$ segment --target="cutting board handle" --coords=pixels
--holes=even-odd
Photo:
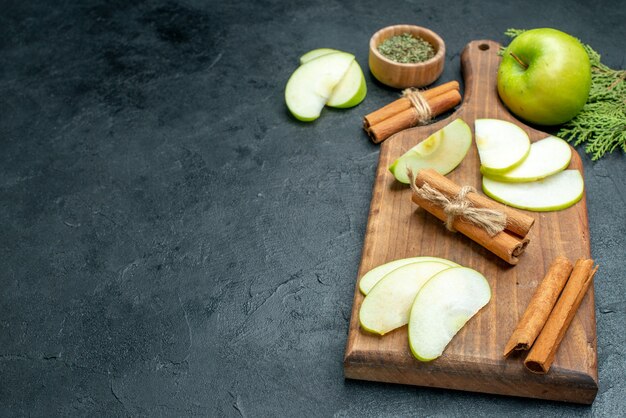
[[[467,44],[462,53],[461,58],[461,63],[465,86],[463,107],[467,109],[481,108],[481,114],[476,116],[482,118],[489,118],[512,119],[499,98],[497,90],[497,72],[501,59],[497,52],[500,50],[500,44],[490,40],[476,40]]]

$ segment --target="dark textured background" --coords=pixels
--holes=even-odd
[[[377,85],[367,71],[369,95],[360,107],[345,111],[327,109],[315,124],[298,123],[287,114],[282,90],[300,55],[312,48],[330,47],[352,51],[366,71],[368,39],[378,28],[397,23],[416,23],[436,30],[448,44],[447,67],[439,82],[460,78],[459,53],[470,39],[508,40],[501,34],[508,28],[557,27],[595,46],[609,66],[625,68],[625,2],[531,2],[467,1],[452,3],[428,1],[205,2],[111,1],[3,1],[0,15],[0,409],[1,416],[105,415],[118,416],[294,416],[489,415],[624,416],[626,409],[625,357],[626,289],[623,263],[626,250],[626,160],[620,152],[595,163],[584,157],[593,255],[601,266],[596,282],[600,390],[593,407],[477,394],[343,380],[342,358],[378,152],[360,129],[362,116],[395,98],[397,93]]]

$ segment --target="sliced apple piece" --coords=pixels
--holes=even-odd
[[[356,59],[351,64],[347,71],[334,89],[326,104],[328,106],[338,108],[348,108],[353,107],[361,103],[367,95],[367,87],[364,75]],[[303,64],[322,56],[341,51],[328,48],[320,48],[308,52],[299,58],[302,65]]]
[[[420,290],[414,300],[410,314],[408,332],[410,349],[415,357],[421,361],[430,361],[438,358],[455,335],[480,309],[488,303],[491,297],[491,291],[488,283],[484,276],[478,272],[469,268],[457,267],[442,271],[431,278]]]
[[[333,91],[326,104],[328,106],[338,108],[348,108],[353,107],[361,103],[364,99],[367,93],[367,88],[364,75],[357,61],[355,59],[351,64],[343,78],[340,81]]]
[[[471,145],[471,131],[469,127],[463,120],[459,118],[450,123],[427,138],[409,150],[395,161],[389,168],[391,172],[398,181],[407,184],[410,182],[408,176],[408,169],[410,169],[415,173],[422,169],[431,168],[444,175],[450,172],[459,165],[466,155]]]
[[[301,56],[299,60],[301,65],[302,64],[303,64],[314,59],[327,54],[337,52],[342,52],[335,49],[327,48],[319,48],[310,51]]]
[[[496,119],[476,119],[475,126],[476,143],[481,163],[481,171],[485,172],[498,174],[512,169],[522,163],[527,156],[530,150],[530,141],[528,136],[525,131],[513,123],[507,121]]]
[[[549,176],[565,169],[569,165],[571,158],[571,148],[565,140],[552,136],[550,136],[531,144],[530,151],[526,159],[520,165],[513,169],[500,174],[496,174],[485,172],[481,169],[484,175],[494,180],[504,182],[528,182],[538,180]]]
[[[420,262],[405,265],[394,270],[388,274],[375,285],[364,299],[359,312],[360,325],[364,330],[381,335],[385,334],[408,323],[411,307],[416,296],[421,288],[432,276],[441,271],[453,267],[437,262]]]
[[[321,56],[302,65],[293,73],[286,85],[285,96],[286,103],[291,113],[298,119],[302,121],[312,121],[318,118],[325,104],[330,97],[334,89],[341,80],[351,64],[354,60],[354,55],[343,52],[336,52]]]
[[[460,266],[458,264],[446,259],[435,257],[421,256],[423,257],[414,257],[395,260],[376,267],[366,273],[359,281],[359,290],[366,296],[376,284],[385,276],[398,268],[408,264],[423,262],[437,262],[452,267]]]
[[[584,183],[582,176],[578,170],[565,170],[543,179],[537,181],[524,183],[509,183],[496,181],[483,176],[482,187],[485,194],[498,201],[513,207],[534,211],[551,211],[564,209],[571,206],[579,201],[583,195]]]

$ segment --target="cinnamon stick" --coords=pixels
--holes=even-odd
[[[393,116],[387,118],[372,126],[367,129],[368,134],[374,143],[379,143],[396,133],[402,130],[415,126],[420,123],[422,117],[412,104],[410,107]],[[461,102],[461,96],[458,90],[451,90],[427,100],[431,110],[432,117],[435,117],[452,108]]]
[[[419,116],[413,106],[410,107],[391,117],[384,120],[373,126],[370,126],[367,132],[373,143],[379,143],[396,133],[402,130],[415,126],[419,123]]]
[[[460,91],[460,86],[457,80],[453,80],[448,82],[432,88],[421,91],[422,95],[427,99],[431,99],[435,97],[443,94],[450,91]]]
[[[508,263],[514,265],[519,262],[519,257],[524,251],[529,241],[525,238],[521,239],[517,238],[505,231],[500,232],[492,237],[484,230],[466,221],[461,217],[457,217],[453,222],[453,226],[456,230],[474,241],[490,251]],[[412,197],[413,202],[417,204],[428,212],[444,222],[447,218],[443,208],[427,200],[421,198],[414,193]]]
[[[438,95],[431,98],[426,98],[429,104],[431,109],[431,113],[433,118],[451,109],[455,106],[461,102],[462,98],[458,90],[451,90]]]
[[[590,259],[578,259],[562,293],[524,362],[525,366],[532,372],[542,374],[547,373],[552,363],[557,350],[586,293],[592,282],[598,267],[593,267],[594,261]]]
[[[542,281],[536,289],[523,315],[505,347],[503,356],[508,357],[513,351],[520,350],[529,350],[545,324],[556,302],[572,271],[573,265],[566,257],[558,256],[552,263],[547,273]]]
[[[521,237],[525,237],[535,222],[534,218],[510,207],[503,205],[477,193],[470,193],[466,196],[472,204],[477,207],[493,209],[506,214],[507,220],[505,229]],[[418,187],[422,187],[425,182],[435,188],[448,197],[453,197],[457,195],[462,187],[432,169],[423,169],[418,172],[415,178],[415,183]]]
[[[364,127],[366,130],[371,126],[375,125],[390,117],[394,116],[403,111],[412,107],[410,100],[404,97],[399,99],[369,114],[364,117]],[[438,86],[421,92],[422,96],[428,101],[437,96],[452,90],[459,90],[459,83],[456,81],[451,81]]]
[[[373,126],[412,107],[412,105],[409,99],[405,97],[402,97],[365,116],[363,122],[363,126],[366,131],[372,126]]]

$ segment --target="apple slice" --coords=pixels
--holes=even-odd
[[[431,168],[443,175],[447,174],[459,165],[466,155],[471,145],[471,131],[469,127],[463,120],[459,118],[450,123],[421,142],[409,150],[395,161],[395,162],[388,168],[398,181],[407,184],[410,182],[408,176],[408,169],[410,169],[415,173],[422,169]]]
[[[321,56],[302,65],[292,74],[286,85],[285,96],[286,103],[291,113],[298,119],[302,121],[312,121],[318,118],[324,106],[330,97],[334,89],[341,80],[353,61],[354,55],[343,52],[336,52]]]
[[[563,140],[554,136],[550,136],[531,144],[530,151],[526,159],[518,166],[508,171],[499,174],[495,174],[483,171],[483,174],[493,180],[504,182],[528,182],[538,180],[564,170],[569,165],[571,158],[571,147]]]
[[[310,51],[301,56],[299,60],[301,65],[302,64],[306,64],[305,63],[321,56],[336,52],[342,52],[335,49],[327,48],[319,48]]]
[[[376,267],[366,273],[359,281],[359,290],[366,296],[376,284],[385,276],[398,268],[408,264],[423,262],[437,262],[452,267],[458,267],[458,264],[446,259],[435,257],[421,256],[423,257],[414,257],[395,260]]]
[[[356,59],[351,64],[347,71],[334,89],[326,104],[328,107],[343,108],[348,108],[353,107],[361,103],[367,95],[367,88],[364,75]],[[308,62],[321,56],[327,55],[334,52],[342,52],[328,48],[320,48],[308,52],[300,57],[301,64]]]
[[[334,90],[326,103],[327,106],[338,108],[348,108],[353,107],[361,103],[364,99],[367,93],[367,88],[364,75],[357,61],[355,59],[351,64],[346,73]]]
[[[410,349],[415,357],[421,361],[430,361],[440,357],[445,348],[456,334],[465,324],[471,318],[484,306],[488,303],[491,297],[491,291],[488,283],[484,276],[478,272],[469,268],[457,267],[442,271],[431,278],[421,289],[415,298],[410,314],[408,332]]]
[[[359,312],[360,325],[364,330],[381,335],[385,334],[408,323],[411,307],[416,296],[424,284],[434,275],[441,271],[453,267],[437,262],[419,262],[402,266],[388,274],[375,285],[364,299]]]
[[[508,183],[495,181],[483,176],[482,187],[485,194],[498,201],[513,207],[534,211],[551,211],[564,209],[573,205],[581,199],[584,188],[584,182],[582,176],[578,170],[565,170],[543,179],[537,181],[524,183]]]
[[[501,173],[512,169],[523,162],[530,150],[530,141],[528,135],[519,126],[507,121],[496,119],[476,119],[475,126],[476,143],[481,163],[481,171],[491,173]]]

